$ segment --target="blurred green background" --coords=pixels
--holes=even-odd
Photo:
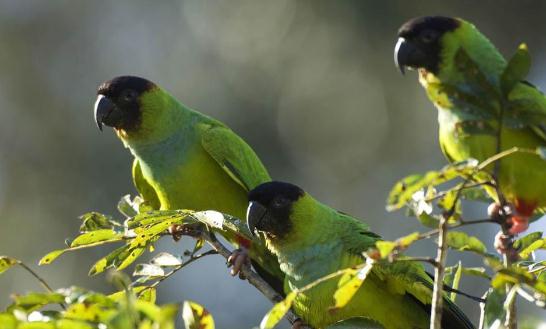
[[[508,56],[522,40],[528,43],[534,59],[531,80],[545,90],[546,1],[290,1],[286,0],[266,1],[56,1],[1,0],[0,5],[0,253],[23,259],[37,268],[36,261],[48,251],[62,247],[64,238],[75,236],[79,223],[77,216],[92,209],[115,215],[115,205],[122,194],[135,193],[130,176],[131,156],[109,128],[101,134],[94,125],[92,111],[97,84],[120,74],[139,75],[153,80],[177,96],[183,103],[225,122],[250,143],[276,179],[297,183],[326,203],[367,220],[372,228],[390,240],[419,228],[415,221],[397,213],[386,213],[384,206],[387,193],[396,180],[408,174],[438,168],[445,163],[437,144],[436,113],[411,72],[404,79],[393,66],[393,50],[398,26],[413,16],[438,14],[463,17],[475,23]],[[206,306],[214,315],[219,328],[249,328],[258,323],[271,304],[245,282],[230,277],[221,257],[208,257],[165,282],[159,290],[160,303],[192,299]],[[100,290],[110,289],[103,276],[88,278],[87,272],[93,262],[108,250],[103,249],[63,255],[54,265],[37,269],[55,287],[78,285]],[[10,293],[41,289],[30,276],[18,269],[0,276],[0,307],[8,305]],[[463,281],[463,290],[481,295],[486,284],[477,279]],[[176,243],[165,240],[157,249],[181,253],[191,242]],[[434,255],[434,246],[430,240],[413,247],[412,253]],[[480,226],[473,233],[491,242],[497,227]],[[520,318],[545,318],[545,314],[530,306],[521,310]],[[474,321],[478,319],[478,307],[461,297],[459,301]],[[484,205],[469,208],[469,214],[484,217]],[[467,265],[482,265],[474,257],[464,257]],[[452,263],[459,255],[451,254]]]

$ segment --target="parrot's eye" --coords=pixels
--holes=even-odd
[[[289,204],[289,200],[287,198],[283,197],[279,197],[273,200],[272,206],[275,208],[282,208]]]
[[[126,102],[131,102],[135,100],[137,96],[137,93],[133,90],[129,89],[122,91],[121,98]]]
[[[430,43],[436,40],[439,34],[436,31],[432,30],[424,30],[420,35],[420,39],[425,43]]]

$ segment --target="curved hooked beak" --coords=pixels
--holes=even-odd
[[[417,47],[411,42],[402,37],[400,37],[397,42],[394,51],[394,61],[396,66],[404,76],[406,67],[412,68],[416,68],[422,66],[427,60],[426,54]]]
[[[106,122],[110,115],[116,108],[115,104],[109,99],[103,95],[98,95],[95,104],[94,111],[94,115],[96,124],[100,131],[102,131],[102,127],[103,123],[109,124]]]
[[[255,236],[257,230],[261,230],[262,221],[266,214],[267,210],[264,206],[259,203],[254,201],[249,203],[247,210],[247,224],[251,234]]]

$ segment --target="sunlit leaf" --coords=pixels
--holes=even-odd
[[[110,218],[103,214],[96,212],[91,212],[84,214],[79,217],[82,221],[80,228],[80,232],[87,232],[94,231],[100,229],[104,229],[111,228],[115,226],[119,226],[120,224],[114,221]]]
[[[99,242],[109,241],[112,242],[119,241],[123,238],[123,234],[118,233],[111,229],[96,229],[98,230],[91,231],[80,235],[73,240],[70,247],[75,247],[84,245],[93,244]]]
[[[185,301],[183,305],[182,315],[186,329],[215,329],[214,321],[212,316],[205,308],[198,304],[190,301]]]
[[[15,295],[11,297],[14,299],[13,307],[21,308],[27,311],[34,310],[48,304],[54,304],[63,303],[65,298],[62,294],[58,293],[31,293],[24,295]]]
[[[69,319],[61,319],[57,321],[56,322],[56,329],[94,329],[97,327],[86,322],[77,320]]]
[[[477,238],[460,231],[451,231],[447,233],[447,243],[450,248],[461,251],[471,251],[480,254],[485,254],[487,251],[487,249],[483,243]]]
[[[414,232],[410,234],[400,238],[395,241],[385,241],[381,240],[376,242],[376,248],[379,250],[381,258],[385,258],[391,254],[395,249],[402,250],[407,248],[414,242],[418,240],[420,236],[419,232]]]
[[[0,327],[0,328],[5,329],[16,329],[17,327],[17,322],[16,318],[12,314],[4,313],[0,313],[0,324],[4,327]]]
[[[533,232],[531,233],[526,235],[514,241],[513,246],[515,249],[520,250],[524,249],[528,247],[534,242],[542,238],[543,233],[541,232]]]
[[[284,300],[274,305],[269,312],[265,315],[260,324],[260,329],[270,329],[274,328],[277,324],[286,314],[290,309],[294,300],[296,297],[296,292],[290,292],[285,298]]]
[[[456,270],[454,275],[451,287],[454,289],[458,289],[459,288],[459,284],[462,276],[462,271],[463,267],[461,262],[459,261],[457,267],[456,265]],[[451,301],[454,302],[456,301],[457,293],[455,292],[451,292],[450,297]]]
[[[125,245],[115,250],[106,256],[98,260],[92,267],[89,272],[89,275],[92,276],[103,272],[108,268],[114,266],[114,262],[117,258],[118,256],[127,251],[128,247],[129,246]]]
[[[395,242],[391,241],[377,241],[376,244],[376,248],[379,250],[381,258],[385,258],[390,255],[392,251],[396,248],[397,244]]]
[[[71,305],[66,309],[65,313],[65,317],[69,319],[83,320],[90,321],[102,321],[106,320],[105,315],[111,315],[104,312],[103,308],[96,304],[80,303],[76,303]]]
[[[368,258],[365,266],[358,270],[351,270],[346,273],[340,278],[337,290],[335,292],[333,297],[335,302],[334,309],[344,308],[354,296],[372,269],[375,262],[370,258]]]
[[[390,192],[388,197],[387,208],[388,211],[392,211],[400,208],[411,201],[414,196],[414,194],[420,190],[430,186],[436,186],[461,176],[468,175],[474,171],[478,163],[475,159],[470,159],[465,161],[454,163],[446,166],[438,171],[430,171],[423,175],[414,175],[406,177],[397,183]]]
[[[533,242],[529,245],[521,250],[519,253],[520,258],[523,259],[528,259],[531,255],[532,253],[538,249],[543,249],[546,244],[546,240],[545,239],[541,239]]]
[[[6,271],[8,269],[19,263],[20,262],[16,259],[8,256],[0,256],[0,273],[2,273]]]

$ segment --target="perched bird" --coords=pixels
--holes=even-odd
[[[134,184],[144,200],[150,203],[155,209],[168,210],[172,209],[215,210],[243,219],[246,215],[248,191],[260,184],[271,180],[269,174],[251,147],[229,128],[219,121],[184,106],[166,91],[154,83],[143,78],[132,76],[120,76],[101,84],[98,89],[94,112],[96,123],[100,131],[104,125],[113,127],[117,135],[134,156],[132,172]],[[249,249],[249,254],[257,271],[277,290],[282,291],[283,275],[279,268],[275,256],[271,254],[258,239],[250,241],[242,236],[225,236],[230,242]],[[236,274],[246,258],[244,254],[235,254],[233,274]]]
[[[249,193],[249,207],[247,213],[247,223],[251,232],[263,232],[267,246],[278,258],[285,275],[285,289],[287,293],[299,289],[320,278],[339,270],[356,266],[366,261],[363,253],[374,247],[381,238],[370,230],[366,224],[359,220],[322,204],[300,188],[292,184],[280,182],[269,182],[259,186]],[[422,329],[429,328],[430,307],[432,291],[432,282],[420,263],[409,262],[376,263],[357,292],[345,307],[331,311],[334,304],[334,294],[340,284],[340,276],[327,280],[296,296],[293,306],[296,313],[308,324],[317,329],[324,328],[338,321],[351,318],[363,317],[376,321],[387,329]],[[446,298],[443,314],[443,329],[475,328],[462,312]]]
[[[446,157],[453,162],[472,158],[482,161],[501,151],[516,147],[533,150],[546,146],[546,98],[536,87],[525,81],[515,81],[511,90],[503,90],[503,75],[508,63],[491,42],[472,24],[460,18],[434,16],[411,19],[398,30],[398,41],[395,48],[395,62],[403,73],[405,67],[418,69],[419,80],[431,101],[438,109],[439,134],[440,146]],[[509,221],[511,235],[527,230],[529,219],[546,208],[546,162],[536,154],[515,153],[500,160],[497,171],[498,186],[505,198],[516,210]],[[478,68],[465,71],[459,64],[462,51]],[[497,194],[492,187],[486,187],[487,191],[498,204]],[[506,101],[500,101],[498,96],[507,92]],[[493,164],[487,168],[490,173],[495,173]],[[490,208],[499,210],[499,206]]]

